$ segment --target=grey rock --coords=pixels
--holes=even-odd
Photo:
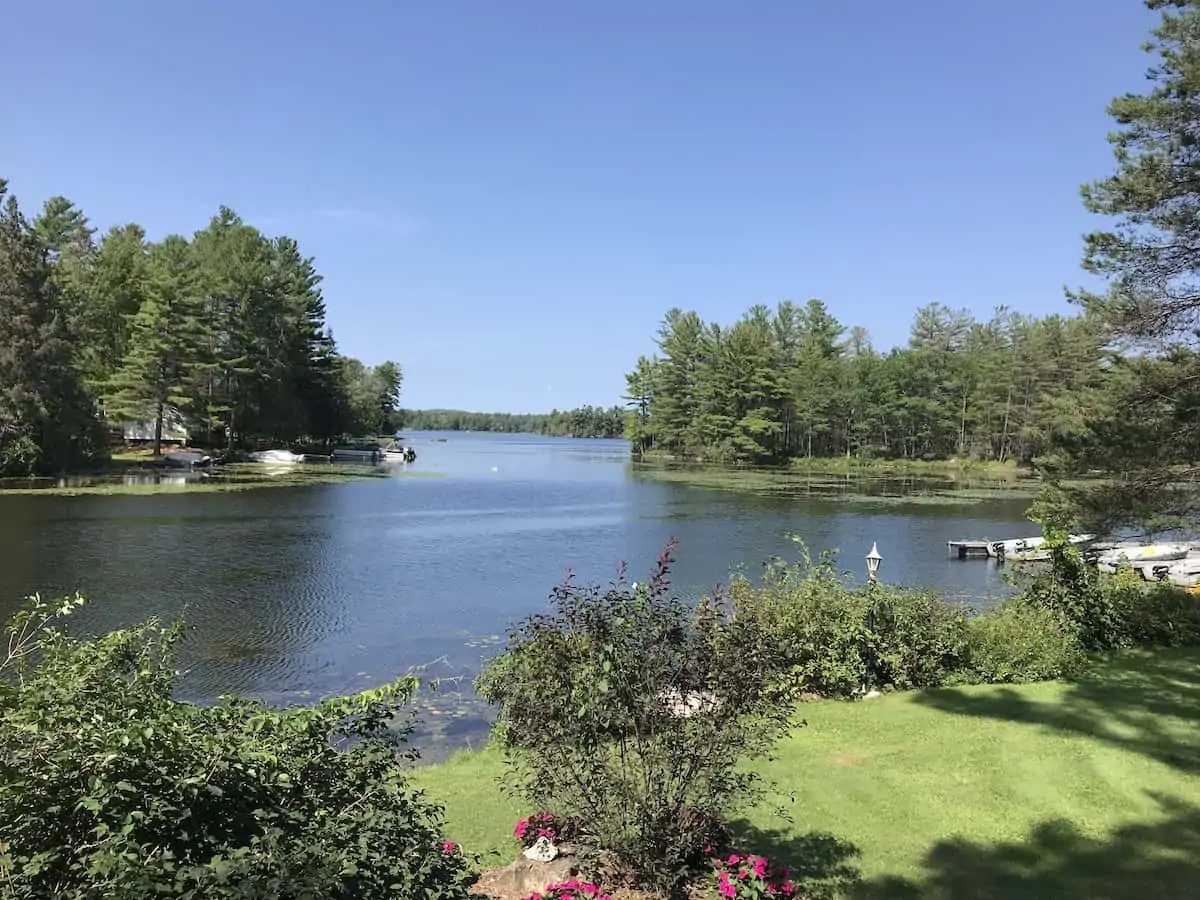
[[[497,871],[491,885],[495,890],[503,893],[507,896],[525,896],[533,892],[543,892],[548,885],[568,881],[579,873],[578,861],[574,857],[561,855],[548,862],[520,859]]]

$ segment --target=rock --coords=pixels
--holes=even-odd
[[[520,859],[489,875],[487,882],[487,891],[489,895],[519,898],[534,892],[543,892],[548,885],[566,882],[579,873],[578,861],[572,856],[561,855],[550,861],[546,862],[524,859]]]
[[[525,858],[533,861],[544,862],[549,862],[556,858],[559,854],[558,850],[552,842],[547,838],[543,836],[536,840],[535,844],[523,851]]]
[[[874,699],[883,696],[883,692],[876,690],[871,690],[863,695],[862,699]]]

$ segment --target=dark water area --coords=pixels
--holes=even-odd
[[[903,503],[896,497],[920,485],[873,483],[880,499],[840,499],[827,479],[819,492],[786,496],[714,490],[656,481],[633,468],[625,441],[462,434],[408,434],[420,457],[412,467],[441,477],[402,477],[225,493],[180,493],[140,496],[0,496],[0,615],[7,618],[30,592],[53,596],[81,590],[91,601],[71,622],[76,631],[97,632],[135,623],[152,615],[169,620],[185,614],[190,629],[180,653],[180,696],[201,701],[235,691],[283,704],[366,688],[423,665],[428,675],[464,679],[423,698],[423,741],[434,754],[481,740],[485,726],[468,687],[481,658],[493,652],[508,624],[544,607],[550,590],[570,567],[581,580],[609,580],[624,559],[632,579],[641,581],[669,537],[679,539],[673,585],[696,597],[740,567],[751,576],[773,555],[795,556],[789,533],[801,535],[813,552],[839,548],[844,568],[860,572],[873,540],[884,557],[881,579],[938,589],[951,599],[982,605],[1008,591],[1000,572],[991,563],[949,559],[945,541],[964,538],[1008,539],[1037,532],[1024,518],[1028,499],[995,499],[971,504]]]

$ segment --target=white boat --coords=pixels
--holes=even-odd
[[[1047,559],[1051,556],[1049,549],[1041,549],[1046,541],[1044,536],[1022,538],[989,542],[988,547],[988,556],[999,559],[1032,561],[1040,559]],[[1071,544],[1078,545],[1094,540],[1096,536],[1091,534],[1083,535],[1069,535],[1068,539]]]
[[[382,457],[382,451],[378,448],[348,447],[335,447],[332,452],[332,459],[364,461],[374,462]]]
[[[1134,568],[1146,581],[1165,581],[1180,587],[1192,588],[1200,584],[1200,557],[1192,556],[1179,560],[1171,561],[1146,562],[1134,564]]]
[[[285,450],[270,450],[253,452],[249,454],[249,458],[255,462],[272,463],[298,463],[303,462],[305,458],[303,454],[298,454]]]
[[[388,462],[399,462],[410,463],[415,461],[417,456],[414,448],[393,443],[382,448],[383,459]]]
[[[1183,560],[1192,548],[1188,543],[1163,543],[1146,545],[1123,545],[1103,552],[1096,559],[1095,563],[1101,572],[1114,573],[1123,564],[1136,565],[1146,563]]]

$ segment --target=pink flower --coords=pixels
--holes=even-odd
[[[760,879],[766,876],[768,865],[767,860],[763,857],[753,857],[753,870],[755,875]]]
[[[741,857],[735,854],[731,854],[727,860],[727,865],[735,865],[741,861]]]
[[[529,825],[527,820],[522,819],[518,821],[514,830],[515,836],[519,839],[523,839],[528,829]]]
[[[728,872],[722,871],[720,874],[718,888],[720,893],[727,898],[735,898],[737,891],[736,887],[729,879]]]
[[[457,849],[457,843],[447,840],[442,842],[441,847],[443,853],[448,854],[453,854]]]

